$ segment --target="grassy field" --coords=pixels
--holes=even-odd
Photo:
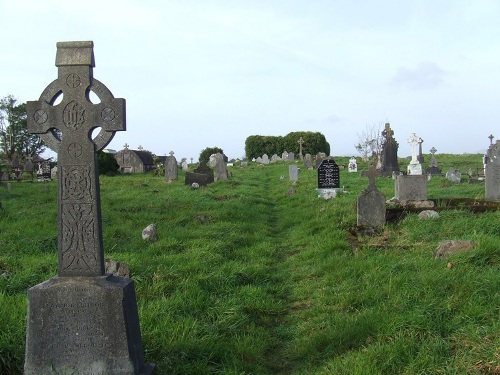
[[[298,183],[293,185],[288,179],[288,164],[231,168],[232,178],[193,190],[183,184],[184,176],[181,171],[179,181],[168,184],[163,178],[146,175],[100,177],[105,256],[128,264],[135,282],[146,361],[157,363],[157,374],[267,374],[290,375],[349,374],[500,374],[500,211],[477,214],[462,210],[442,211],[438,219],[423,221],[413,214],[387,226],[372,237],[358,238],[349,233],[356,225],[355,199],[367,186],[367,178],[341,170],[341,183],[347,192],[330,201],[319,199],[316,194],[316,171],[300,170]],[[57,194],[56,181],[47,184],[23,182],[0,186],[0,332],[0,374],[22,374],[26,320],[26,289],[57,274]],[[484,198],[484,184],[452,184],[443,176],[429,180],[429,198]],[[440,241],[448,239],[473,240],[478,245],[470,251],[439,260],[433,259],[433,252]],[[456,168],[464,172],[469,168],[481,168],[481,155],[438,155],[441,169]],[[158,226],[159,241],[152,243],[143,242],[141,230],[152,222]],[[394,196],[394,180],[380,177],[376,183],[388,199]],[[349,158],[336,158],[337,163],[347,165]]]

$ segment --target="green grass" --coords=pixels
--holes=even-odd
[[[316,171],[301,170],[293,195],[287,194],[292,185],[288,178],[287,163],[263,166],[253,164],[248,168],[232,168],[233,177],[196,190],[183,185],[182,171],[178,182],[166,183],[162,178],[149,175],[101,177],[101,194],[105,256],[129,264],[135,284],[146,360],[157,364],[157,374],[293,374],[496,374],[500,372],[500,212],[476,214],[460,210],[443,211],[437,220],[421,221],[413,213],[396,223],[389,224],[374,237],[353,238],[349,230],[356,225],[355,200],[367,185],[367,179],[341,170],[341,182],[347,192],[328,202],[316,196]],[[0,274],[9,275],[0,278],[0,374],[22,374],[26,318],[26,289],[57,274],[57,188],[54,180],[46,191],[44,184],[24,182],[0,185],[0,198],[3,208],[0,212]],[[484,199],[484,184],[449,184],[443,176],[429,180],[429,198],[464,197]],[[468,252],[440,260],[433,259],[433,250],[444,239],[466,239],[475,241],[477,246]],[[443,172],[452,167],[460,169],[481,167],[481,155],[444,155],[438,159]],[[158,225],[159,241],[152,243],[142,241],[141,230],[151,223]],[[380,177],[376,185],[390,199],[394,194],[394,180]],[[336,163],[347,164],[349,158],[338,158]]]

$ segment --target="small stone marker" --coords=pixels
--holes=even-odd
[[[372,165],[369,174],[369,185],[360,195],[357,200],[357,226],[365,226],[375,228],[384,226],[386,219],[386,196],[377,189],[375,182],[375,177],[377,173],[375,165]]]
[[[291,164],[293,165],[289,165],[289,180],[292,181],[298,181],[298,166],[295,164]]]
[[[446,178],[450,181],[454,183],[461,183],[461,173],[459,170],[453,169],[450,168],[447,172],[446,174]]]
[[[165,164],[165,179],[167,182],[171,182],[178,179],[178,163],[174,155],[174,151],[170,151],[169,156],[166,157]]]
[[[426,170],[427,174],[433,176],[438,175],[442,175],[442,171],[439,169],[437,161],[435,157],[435,153],[438,151],[434,148],[436,147],[432,147],[430,151],[431,155],[431,158],[429,164],[429,168]]]
[[[496,143],[491,145],[488,151],[489,162],[485,166],[485,199],[488,201],[496,201],[500,200],[500,140],[497,140]]]
[[[116,131],[125,130],[125,99],[115,99],[107,87],[93,77],[94,58],[92,42],[57,42],[56,64],[59,76],[42,93],[39,100],[27,102],[27,114],[28,132],[40,135],[51,149],[58,153],[58,190],[59,219],[58,254],[58,276],[28,289],[28,312],[24,374],[95,374],[118,375],[152,374],[155,366],[144,362],[134,284],[132,280],[105,274],[102,237],[99,182],[96,158],[96,151],[103,149],[112,139]],[[92,104],[87,97],[91,90],[101,99],[99,104]],[[94,127],[101,127],[100,133],[93,139],[89,138]],[[64,97],[61,103],[52,105],[61,93]],[[58,129],[62,136],[58,136],[54,129]]]

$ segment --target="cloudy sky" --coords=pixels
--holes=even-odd
[[[127,100],[127,131],[117,133],[108,148],[120,150],[126,142],[134,149],[141,146],[159,155],[174,151],[177,157],[197,158],[204,147],[221,147],[230,158],[243,157],[245,139],[251,135],[285,135],[292,131],[322,132],[330,143],[332,155],[357,155],[354,145],[367,127],[390,122],[400,146],[400,156],[410,155],[410,147],[406,141],[413,132],[422,138],[424,153],[434,146],[441,153],[483,152],[488,147],[490,134],[500,137],[500,2],[496,0],[378,0],[124,0],[114,1],[0,0],[0,28],[3,38],[0,59],[0,97],[12,94],[21,102],[38,99],[44,88],[58,76],[54,65],[57,41],[93,40],[96,65],[93,75],[106,85],[116,97]]]

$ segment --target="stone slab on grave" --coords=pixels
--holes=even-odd
[[[99,182],[96,152],[103,149],[112,139],[116,131],[125,131],[125,99],[115,99],[106,86],[93,77],[94,58],[92,42],[57,42],[56,64],[59,75],[42,93],[39,100],[27,102],[27,125],[28,131],[39,135],[51,149],[58,153],[58,200],[59,212],[58,257],[58,276],[29,289],[24,375],[68,374],[145,375],[154,374],[155,366],[144,361],[134,284],[133,280],[117,277],[104,273],[104,264]],[[101,100],[97,105],[88,100],[90,90]],[[102,129],[91,139],[92,129],[97,126]],[[60,95],[64,95],[60,104],[52,105]],[[58,136],[53,132],[54,128],[59,129],[63,137]]]
[[[185,177],[185,185],[192,185],[193,183],[197,183],[201,186],[204,186],[214,182],[215,180],[214,171],[208,167],[205,161],[201,161],[198,167],[192,172],[186,172]]]
[[[395,198],[399,201],[420,201],[427,200],[427,175],[397,175],[395,178]]]

